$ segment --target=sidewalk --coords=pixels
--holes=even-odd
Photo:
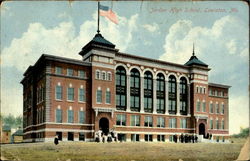
[[[239,156],[238,157],[237,161],[244,160],[245,161],[246,160],[250,160],[250,138],[249,136],[246,142],[242,148]]]

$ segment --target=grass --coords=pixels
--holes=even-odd
[[[116,161],[123,160],[168,160],[177,160],[181,159],[185,161],[201,160],[207,161],[212,160],[221,161],[236,160],[244,143],[247,139],[235,139],[233,143],[228,144],[208,143],[185,144],[177,143],[141,143],[143,142],[135,143],[101,143],[79,142],[61,142],[56,146],[52,143],[28,143],[24,144],[2,145],[1,149],[2,155],[6,158],[10,160],[41,161],[64,161],[97,160],[112,160]]]

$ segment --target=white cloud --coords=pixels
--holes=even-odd
[[[71,58],[75,58],[80,60],[81,58],[78,54],[82,47],[93,38],[96,32],[96,13],[95,13],[92,21],[85,21],[80,27],[80,31],[77,35],[74,25],[71,21],[67,22],[62,22],[57,26],[53,28],[48,28],[44,27],[41,23],[31,23],[28,28],[27,31],[22,34],[21,38],[17,38],[13,39],[9,47],[5,47],[2,52],[1,59],[3,66],[13,66],[23,72],[29,65],[33,65],[38,58],[44,53],[54,55],[63,56]],[[101,34],[108,40],[115,44],[118,49],[125,51],[132,39],[132,34],[136,29],[136,23],[138,15],[133,15],[128,19],[124,17],[119,17],[120,20],[119,25],[115,25],[115,24],[109,21],[104,18],[101,18],[100,29],[101,27]]]
[[[192,53],[193,41],[195,44],[195,53],[198,58],[205,63],[212,69],[209,73],[209,82],[216,80],[215,82],[225,84],[232,86],[230,89],[229,105],[230,109],[230,133],[239,132],[239,126],[247,126],[249,122],[248,115],[248,92],[246,91],[248,83],[247,76],[249,67],[248,64],[248,51],[249,47],[248,30],[248,24],[233,16],[225,16],[215,21],[211,27],[196,26],[189,20],[180,20],[175,23],[169,28],[169,33],[165,36],[164,52],[160,57],[161,60],[183,64],[188,61]]]
[[[150,32],[155,33],[159,33],[159,28],[158,24],[154,23],[152,24],[146,24],[142,25],[143,28]]]
[[[46,28],[43,24],[39,23],[33,23],[29,24],[27,31],[23,33],[20,38],[14,38],[9,46],[4,48],[1,53],[1,62],[2,67],[15,67],[20,73],[19,78],[21,75],[26,70],[29,65],[33,65],[37,60],[43,53],[77,59],[81,60],[81,56],[78,54],[83,46],[87,44],[94,36],[96,33],[96,17],[97,11],[93,16],[93,21],[85,21],[80,27],[79,33],[77,33],[74,24],[70,21],[66,22],[62,22],[53,28]],[[125,52],[127,48],[132,40],[133,33],[136,29],[136,24],[138,15],[136,14],[127,19],[128,18],[123,17],[119,17],[119,26],[102,17],[100,25],[101,33],[105,38],[115,44],[117,48]],[[22,89],[15,86],[11,88],[6,88],[1,90],[1,112],[6,113],[22,114]],[[13,98],[18,98],[14,102],[12,98]],[[2,85],[7,83],[2,81]],[[17,86],[20,82],[16,82]],[[13,77],[18,77],[15,75],[13,75]],[[13,73],[7,73],[11,75]],[[1,77],[5,77],[2,74]],[[12,97],[8,97],[11,95]]]
[[[202,58],[207,57],[207,55],[214,57],[215,62],[216,61],[215,56],[220,55],[224,55],[233,54],[238,55],[247,47],[249,42],[248,37],[248,26],[240,20],[235,17],[231,16],[226,16],[214,22],[213,27],[209,28],[198,26],[193,25],[192,21],[188,20],[180,20],[178,21],[170,27],[169,32],[165,39],[165,46],[164,44],[165,53],[160,56],[161,61],[162,60],[184,64],[189,58],[192,52],[192,45],[194,41],[195,47],[196,54],[198,58]]]

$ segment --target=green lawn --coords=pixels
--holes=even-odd
[[[234,140],[234,143],[225,144],[211,143],[200,143],[190,144],[172,143],[101,143],[79,142],[60,142],[60,144],[56,146],[52,143],[31,143],[21,144],[5,145],[1,145],[1,151],[3,156],[8,159],[11,160],[40,161],[57,161],[65,160],[69,161],[78,160],[115,160],[113,161],[123,160],[179,160],[179,159],[191,161],[196,160],[204,160],[219,161],[225,160],[225,161],[237,159],[245,140],[241,140],[237,139],[239,140]]]

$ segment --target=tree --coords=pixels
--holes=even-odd
[[[16,117],[15,117],[11,114],[10,114],[7,116],[1,114],[0,116],[3,124],[8,125],[12,128],[15,128],[22,127],[23,121],[23,119],[21,115]]]

